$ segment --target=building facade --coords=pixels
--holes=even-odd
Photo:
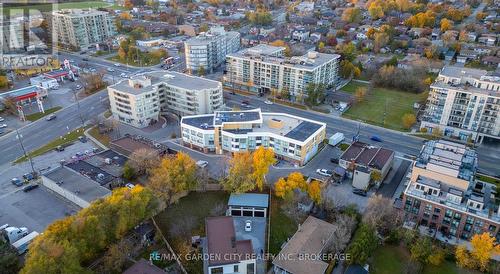
[[[210,115],[184,116],[181,121],[182,140],[184,145],[206,152],[214,152],[218,154],[225,152],[232,152],[252,151],[261,146],[273,149],[277,158],[287,160],[301,166],[309,161],[317,152],[326,135],[326,123],[315,121],[283,113],[262,113],[260,109],[242,111],[218,111]]]
[[[297,56],[289,58],[284,56],[284,52],[285,48],[261,44],[251,48],[242,50],[236,53],[228,54],[226,58],[226,73],[224,77],[224,85],[229,88],[257,93],[270,93],[274,91],[280,92],[284,90],[288,91],[292,101],[301,101],[306,95],[306,88],[310,83],[319,84],[323,84],[326,86],[334,86],[337,80],[340,55],[334,54],[327,54],[311,51],[302,56]]]
[[[186,65],[187,69],[192,72],[196,72],[203,68],[206,71],[213,71],[213,69],[219,66],[224,62],[226,54],[236,52],[240,46],[240,35],[238,32],[230,31],[226,32],[223,27],[212,27],[207,33],[201,33],[197,36],[190,39],[184,42]]]
[[[404,192],[403,203],[406,225],[426,227],[438,237],[446,237],[452,241],[465,240],[470,240],[473,235],[488,232],[499,240],[500,215],[498,209],[498,198],[495,186],[484,182],[480,182],[475,179],[477,164],[477,153],[464,145],[442,140],[432,140],[425,144],[412,168],[407,186]]]
[[[464,141],[475,141],[480,143],[487,139],[500,139],[500,121],[499,117],[500,103],[500,75],[493,75],[484,70],[475,69],[451,66],[446,66],[441,71],[435,82],[432,84],[421,126],[431,132],[437,129],[446,136],[458,138]]]
[[[0,33],[1,39],[2,53],[10,53],[15,52],[18,50],[23,50],[24,44],[24,21],[17,19],[19,20],[0,20]]]
[[[180,116],[191,115],[208,114],[220,109],[223,105],[222,85],[220,82],[175,72],[156,71],[133,76],[130,78],[108,87],[108,94],[110,99],[111,111],[115,119],[139,128],[145,127],[158,120],[161,113],[170,112]]]
[[[65,9],[53,12],[51,18],[52,30],[57,38],[58,43],[63,46],[70,47],[77,50],[88,48],[89,46],[104,42],[109,38],[116,34],[116,28],[112,18],[108,12],[91,9]]]

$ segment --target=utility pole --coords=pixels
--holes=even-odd
[[[32,159],[27,153],[23,144],[22,140],[22,136],[23,135],[19,134],[17,127],[16,130],[16,139],[18,140],[23,151],[24,156],[28,158],[32,171],[32,173],[34,176],[36,172],[35,171]]]

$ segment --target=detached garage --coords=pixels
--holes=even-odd
[[[267,212],[269,200],[269,195],[265,194],[243,193],[245,194],[231,194],[230,198],[229,198],[227,215],[230,216],[261,217],[267,217]]]

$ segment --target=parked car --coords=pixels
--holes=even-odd
[[[115,63],[114,65],[115,67],[119,67],[122,66],[118,63]]]
[[[62,145],[59,145],[54,149],[59,152],[66,150],[65,149]]]
[[[7,124],[0,124],[0,128],[6,128],[7,126]]]
[[[125,186],[130,189],[134,188],[135,186],[135,185],[131,183],[127,183]]]
[[[39,185],[37,184],[31,184],[33,185],[29,185],[23,188],[23,192],[28,192],[39,187]]]
[[[107,68],[107,71],[110,72],[114,72],[115,70],[111,68]]]
[[[244,100],[243,99],[242,104],[247,105],[251,104],[250,103],[248,100]]]
[[[83,61],[89,61],[89,59],[87,58],[82,58]]]
[[[15,177],[16,178],[13,178],[11,179],[11,183],[14,184],[14,185],[19,187],[23,185],[23,183],[20,179]]]
[[[330,158],[330,162],[335,164],[339,164],[339,159],[337,158],[332,158],[334,157]]]
[[[373,141],[378,142],[382,142],[382,139],[376,135],[373,135],[369,138]]]
[[[76,89],[79,90],[83,87],[80,85],[76,85]]]
[[[51,114],[47,116],[46,119],[48,121],[54,120],[56,117],[56,115],[55,114]]]
[[[122,73],[121,72],[120,77],[124,78],[128,78],[128,76],[124,73]]]
[[[332,176],[333,172],[329,170],[325,169],[317,169],[316,172],[317,173],[324,176]]]
[[[87,138],[84,136],[80,136],[79,135],[78,140],[83,143],[87,142]]]
[[[252,230],[252,224],[251,220],[246,220],[245,223],[245,231],[247,232],[251,232]]]
[[[27,173],[23,175],[23,179],[29,181],[34,179],[35,178],[32,173]]]
[[[357,195],[363,196],[367,196],[367,195],[366,191],[361,189],[356,189],[355,187],[352,192]]]
[[[265,100],[264,103],[268,105],[272,105],[274,103],[269,100]]]
[[[0,117],[0,122],[2,122],[6,120],[2,117]]]
[[[196,162],[196,165],[201,168],[203,168],[207,166],[208,164],[208,162],[206,161],[200,160]]]

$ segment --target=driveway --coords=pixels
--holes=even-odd
[[[384,181],[381,185],[381,187],[377,190],[377,194],[379,194],[387,198],[392,198],[398,187],[401,184],[402,180],[406,173],[412,161],[404,159],[395,158],[394,163],[395,163],[393,168]],[[397,170],[394,172],[392,171]]]

